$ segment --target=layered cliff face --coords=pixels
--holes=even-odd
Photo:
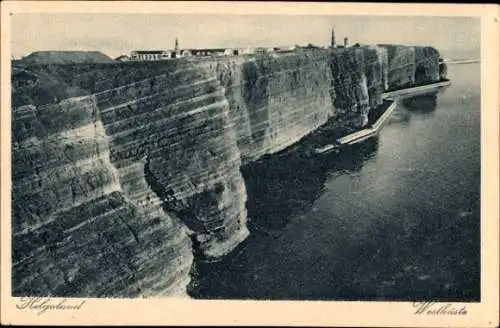
[[[96,99],[92,95],[62,101],[56,104],[38,106],[28,105],[13,110],[12,158],[13,178],[13,248],[12,263],[13,267],[12,284],[14,295],[100,296],[174,295],[185,293],[185,287],[189,280],[188,274],[193,257],[186,229],[174,218],[152,206],[140,208],[133,203],[121,187],[119,172],[111,163],[108,139],[99,116]]]
[[[364,54],[364,49],[360,48],[354,48],[350,49],[342,49],[330,52],[328,61],[333,79],[332,80],[332,96],[335,107],[340,109],[340,114],[338,119],[355,126],[362,126],[366,124],[368,119],[369,105],[369,97]]]
[[[373,108],[382,104],[382,95],[384,91],[388,89],[389,85],[388,76],[388,64],[389,66],[387,49],[374,46],[365,46],[363,47],[365,71],[369,101],[369,108]]]
[[[218,257],[227,253],[247,236],[245,203],[246,195],[244,184],[239,170],[240,158],[234,131],[230,126],[227,101],[215,76],[209,75],[201,67],[192,67],[183,62],[120,66],[106,65],[96,68],[88,65],[75,70],[70,66],[57,66],[33,68],[32,75],[38,77],[38,82],[14,89],[14,104],[23,101],[43,103],[50,102],[53,97],[62,97],[67,90],[77,89],[79,93],[90,93],[93,100],[94,114],[99,123],[108,148],[104,155],[112,168],[119,184],[117,188],[135,210],[140,212],[153,222],[169,220],[172,215],[179,217],[185,228],[175,228],[176,232],[184,235],[184,241],[178,245],[180,238],[174,238],[165,232],[164,249],[172,254],[188,248],[188,257],[174,257],[168,260],[175,267],[189,269],[192,258],[187,232],[194,233],[194,242],[200,252],[209,257]],[[34,117],[43,116],[70,126],[82,116],[77,107],[69,105],[57,112],[46,110],[54,105],[50,104],[33,107]],[[43,80],[46,76],[56,77],[57,82],[52,93],[45,91]],[[155,263],[157,272],[164,272],[171,264],[162,264],[162,257],[149,259]],[[23,214],[23,208],[33,196],[14,199],[19,208],[14,211]],[[187,282],[187,270],[183,270],[182,277],[173,279],[176,285]],[[57,207],[58,203],[40,193],[41,201]],[[145,229],[149,228],[139,218],[131,221]],[[163,291],[155,289],[152,293],[164,293],[172,289],[173,284]],[[39,213],[36,202],[28,211]],[[49,183],[58,185],[64,182],[54,180]],[[21,131],[21,127],[15,126],[13,131]],[[148,278],[154,279],[154,274],[150,273]],[[49,164],[46,170],[54,171]],[[176,275],[166,274],[169,279]],[[70,103],[78,98],[69,98]],[[150,250],[151,255],[159,250]],[[107,253],[103,250],[95,255]]]
[[[166,210],[177,214],[189,228],[196,233],[196,240],[204,254],[211,257],[224,255],[249,234],[245,225],[245,188],[239,171],[240,157],[235,140],[234,130],[230,126],[227,102],[215,76],[209,75],[201,67],[183,67],[169,73],[157,75],[141,81],[113,88],[96,94],[98,104],[106,132],[110,137],[111,161],[118,169],[123,187],[140,206],[144,200],[144,186],[137,185],[137,179],[144,175],[158,196],[162,198]]]
[[[388,57],[388,89],[391,90],[407,87],[415,83],[415,69],[416,67],[415,48],[411,47],[396,45],[380,45],[381,48],[386,49]]]
[[[285,55],[278,57],[264,56],[248,59],[235,58],[218,61],[210,61],[204,64],[216,74],[221,84],[225,89],[225,95],[228,100],[230,109],[230,117],[234,125],[237,137],[237,145],[240,150],[243,162],[250,162],[259,158],[265,154],[271,154],[282,150],[298,141],[303,137],[327,121],[336,111],[332,103],[330,92],[332,78],[328,66],[326,54],[312,52],[299,55]]]
[[[440,55],[438,51],[434,48],[430,47],[415,47],[415,84],[422,84],[439,81],[441,79],[440,72],[439,61]]]
[[[344,49],[306,50],[275,56],[234,57],[190,62],[182,60],[128,63],[30,66],[13,68],[13,290],[15,295],[123,296],[183,294],[194,255],[216,260],[229,252],[247,237],[246,187],[239,166],[285,149],[319,127],[329,123],[359,127],[365,125],[370,108],[380,105],[385,90],[417,82],[433,81],[439,77],[438,52],[430,48],[391,46],[363,46]]]

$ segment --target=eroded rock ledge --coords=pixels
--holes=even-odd
[[[330,50],[306,50],[275,56],[256,56],[225,58],[197,61],[177,60],[173,61],[31,66],[13,68],[12,84],[13,236],[13,295],[121,297],[185,295],[194,254],[209,258],[219,258],[227,254],[247,237],[246,189],[239,166],[285,149],[329,121],[359,127],[366,125],[369,109],[381,104],[383,91],[439,80],[439,54],[434,48],[382,45]]]

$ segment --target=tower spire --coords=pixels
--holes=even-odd
[[[179,49],[179,45],[177,37],[175,39],[175,51],[177,52]]]
[[[331,46],[333,49],[336,45],[335,34],[335,29],[334,31],[335,27],[333,26],[332,25],[331,36]]]

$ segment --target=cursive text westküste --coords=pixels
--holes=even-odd
[[[414,302],[412,307],[416,308],[415,315],[467,315],[467,307],[464,305],[458,305],[450,303],[426,302]]]

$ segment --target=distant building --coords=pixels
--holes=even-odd
[[[235,56],[239,55],[239,49],[235,49],[229,48],[224,50],[224,55],[227,56]]]
[[[175,43],[174,50],[142,50],[132,51],[130,58],[126,56],[120,56],[115,60],[126,61],[127,59],[136,61],[161,60],[172,58],[203,57],[232,56],[255,54],[275,54],[281,52],[288,52],[296,50],[296,46],[288,47],[268,47],[246,48],[203,48],[181,49],[179,46],[179,42],[177,38],[175,38]]]
[[[321,47],[319,46],[317,46],[313,44],[310,43],[306,46],[297,46],[296,49],[321,49]]]
[[[213,49],[193,49],[191,50],[194,56],[200,57],[203,56],[223,56],[225,53],[226,49],[222,48],[217,48]]]
[[[235,51],[233,49],[217,48],[203,48],[199,49],[184,49],[180,51],[180,57],[206,57],[230,55],[235,55]]]
[[[179,45],[177,37],[175,40],[175,44],[174,51],[177,52],[179,51]]]
[[[193,55],[191,51],[192,50],[186,49],[182,49],[184,50],[176,51],[176,58],[187,57],[191,57]]]
[[[131,54],[131,60],[142,61],[148,61],[163,60],[167,59],[172,58],[172,52],[167,50],[138,50],[136,51],[132,51]]]
[[[296,46],[290,46],[286,47],[276,47],[274,48],[274,52],[280,53],[284,53],[291,52],[295,51],[297,48]]]
[[[258,47],[254,49],[254,53],[259,54],[263,54],[268,53],[269,49],[269,48],[262,47]]]
[[[241,55],[245,55],[254,54],[255,52],[255,50],[251,48],[239,48],[238,50],[238,54]]]
[[[334,27],[332,27],[331,36],[331,47],[334,48],[336,47],[336,43],[335,34]]]
[[[181,56],[181,54],[179,46],[178,40],[179,39],[175,38],[175,44],[174,49],[171,53],[171,58],[177,58]]]
[[[130,61],[130,57],[129,57],[126,55],[121,55],[114,60],[119,61],[125,62],[123,61]]]
[[[331,30],[331,35],[330,48],[347,48],[348,46],[348,37],[344,37],[344,43],[342,44],[337,44],[336,42],[335,31],[335,27],[333,26]]]

